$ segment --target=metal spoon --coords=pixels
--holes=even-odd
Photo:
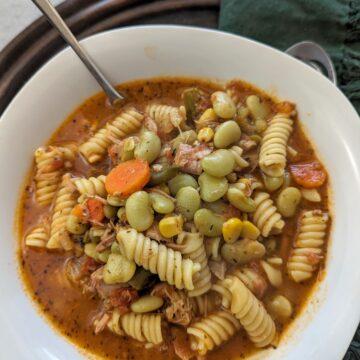
[[[117,102],[125,98],[125,96],[117,91],[106,78],[99,68],[81,46],[73,34],[49,0],[31,0],[40,10],[44,14],[47,19],[59,32],[63,38],[72,48],[85,65],[89,71],[93,76],[102,88],[106,94],[109,99],[111,104],[113,105]]]
[[[293,45],[284,52],[295,57],[304,62],[327,77],[337,86],[337,78],[335,69],[331,59],[325,50],[318,44],[314,42],[310,41],[303,41]]]

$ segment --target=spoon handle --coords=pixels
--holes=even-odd
[[[107,95],[111,103],[113,104],[118,101],[124,99],[124,96],[117,91],[106,78],[99,68],[81,46],[73,34],[49,0],[31,0],[40,10],[45,16],[48,20],[59,32],[63,38],[72,48],[85,65],[90,72],[94,77]]]

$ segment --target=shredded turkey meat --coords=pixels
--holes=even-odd
[[[106,326],[110,319],[110,315],[106,313],[99,318],[101,319],[95,319],[94,322],[94,330],[95,334],[97,334],[104,330]]]
[[[182,171],[192,174],[196,175],[200,175],[202,171],[201,163],[201,159],[208,155],[212,152],[212,149],[203,144],[193,147],[193,146],[181,143],[178,148],[175,156],[174,163],[180,167]]]
[[[172,286],[168,284],[164,283],[160,283],[155,286],[150,294],[163,298],[166,307],[165,310],[165,315],[168,321],[168,322],[184,326],[188,325],[191,321],[192,317],[192,309],[191,304],[189,299],[184,292],[178,291]]]
[[[115,233],[109,228],[107,228],[104,233],[101,237],[100,242],[97,244],[96,249],[97,252],[101,252],[105,250],[110,247],[115,240]]]

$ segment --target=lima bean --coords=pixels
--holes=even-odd
[[[154,216],[149,194],[144,191],[138,191],[134,193],[127,199],[125,208],[126,212],[126,217],[131,227],[132,227],[138,231],[144,231],[149,228],[152,224],[154,220]]]
[[[293,312],[293,307],[289,300],[284,296],[282,295],[277,295],[271,299],[267,304],[267,308],[274,317],[275,318],[281,321],[285,321],[289,319],[291,316]]]
[[[236,112],[236,107],[233,101],[228,94],[222,91],[216,91],[211,95],[211,99],[214,111],[220,117],[224,119],[229,119],[233,118]]]
[[[196,189],[198,188],[198,184],[194,177],[188,174],[182,173],[180,173],[170,180],[168,183],[171,195],[176,196],[176,195],[180,188],[188,186],[190,186]]]
[[[250,262],[254,260],[262,258],[265,254],[266,250],[263,244],[255,240],[243,239],[244,240],[239,240],[234,243],[230,244],[227,243],[222,246],[221,250],[221,254],[224,260],[229,263],[234,264],[245,264]]]
[[[228,189],[228,180],[225,178],[220,178],[212,176],[204,172],[199,176],[198,180],[200,187],[200,195],[203,200],[207,202],[213,202],[220,199],[225,195]]]
[[[220,236],[222,233],[222,227],[224,222],[224,218],[222,216],[215,214],[211,211],[207,209],[200,209],[195,212],[194,218],[194,223],[196,227],[200,233],[206,236],[213,237]]]
[[[151,177],[149,183],[151,185],[158,185],[167,182],[173,178],[177,175],[179,171],[178,167],[173,166],[164,169],[158,172],[153,172],[151,173]]]
[[[136,265],[134,261],[130,261],[124,256],[120,254],[112,253],[109,257],[103,271],[103,279],[106,284],[113,284],[127,282],[132,278],[135,273],[136,269]]]
[[[299,204],[301,200],[301,194],[300,190],[294,187],[288,187],[283,190],[280,193],[277,198],[277,207],[281,215],[285,217],[291,217],[295,214],[297,207]]]
[[[180,189],[177,193],[176,198],[176,208],[177,212],[181,214],[184,218],[188,220],[192,220],[196,211],[200,208],[201,201],[200,196],[197,190],[189,186],[188,187],[184,187]]]
[[[153,132],[149,131],[145,131],[142,135],[139,143],[136,147],[134,152],[135,158],[145,160],[150,164],[159,156],[161,149],[161,141],[159,137]]]
[[[254,212],[256,209],[256,205],[254,201],[254,200],[249,197],[245,196],[244,192],[236,187],[232,186],[227,192],[227,197],[230,203],[235,207],[240,210],[244,212]]]
[[[283,176],[279,177],[271,177],[265,174],[262,174],[264,184],[266,189],[270,192],[272,192],[280,188],[282,185],[284,181],[284,177]]]
[[[175,207],[174,202],[169,198],[161,194],[155,192],[151,192],[149,196],[152,204],[153,209],[158,213],[163,214],[167,214],[173,212],[173,211]]]
[[[135,313],[145,313],[154,311],[162,307],[162,306],[164,302],[162,298],[157,296],[147,295],[141,297],[137,300],[131,304],[131,310]]]
[[[232,144],[240,140],[241,134],[241,130],[239,126],[235,121],[231,120],[223,123],[217,128],[214,137],[214,144],[216,148],[226,148]]]
[[[260,98],[255,95],[251,95],[247,97],[246,102],[247,107],[249,110],[254,119],[260,118],[262,119],[266,119],[270,112],[269,106],[268,106],[266,102],[261,102]]]
[[[201,162],[202,169],[207,173],[213,176],[218,177],[223,177],[229,174],[233,171],[235,164],[235,160],[233,154],[229,151],[225,149],[219,149],[208,155],[203,158]]]
[[[220,214],[225,214],[228,209],[228,204],[223,200],[221,199],[214,202],[204,202],[204,207],[210,210],[215,213]]]

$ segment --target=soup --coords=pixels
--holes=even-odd
[[[56,329],[82,349],[105,358],[118,359],[140,358],[187,359],[200,355],[208,359],[229,359],[244,357],[263,348],[277,347],[286,328],[301,310],[324,269],[330,224],[326,170],[319,161],[300,124],[294,103],[275,99],[243,81],[233,80],[224,86],[199,79],[159,78],[122,84],[119,88],[126,94],[126,101],[114,107],[110,106],[104,94],[95,95],[78,107],[58,129],[48,143],[35,151],[35,159],[22,199],[20,264],[26,287],[40,308]]]

